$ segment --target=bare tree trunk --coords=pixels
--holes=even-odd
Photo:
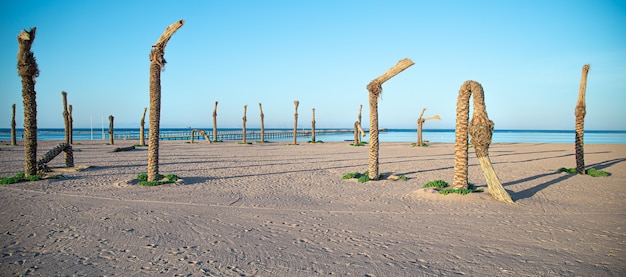
[[[264,121],[264,114],[263,112],[261,103],[259,103],[260,115],[260,124],[261,128],[260,139],[261,143],[263,143],[265,142],[265,138]]]
[[[16,104],[13,104],[12,106],[12,110],[11,129],[11,145],[13,146],[17,145],[16,134],[16,123],[15,119],[16,109]]]
[[[494,125],[493,121],[489,120],[484,102],[484,92],[482,87],[478,82],[472,81],[466,81],[461,87],[459,94],[457,105],[457,112],[455,152],[454,179],[452,188],[467,189],[469,185],[467,177],[468,147],[468,132],[471,136],[471,142],[474,147],[482,169],[487,182],[490,194],[497,200],[508,203],[513,203],[513,201],[500,182],[494,170],[488,154],[488,149],[492,138]],[[473,93],[474,110],[470,126],[468,131],[469,99]]]
[[[294,116],[294,120],[293,137],[293,144],[296,145],[297,143],[297,130],[298,110],[299,101],[295,99],[294,103],[295,109]]]
[[[145,106],[144,109],[141,119],[140,124],[140,132],[139,136],[140,146],[145,146],[145,117],[147,110],[147,109]]]
[[[315,133],[315,123],[316,125],[315,116],[315,108],[313,108],[312,111],[312,142],[314,143],[316,142]]]
[[[72,105],[69,105],[69,141],[70,145],[73,144],[73,118],[72,113],[73,109]]]
[[[18,42],[17,64],[18,74],[22,80],[22,91],[24,110],[24,153],[25,157],[24,162],[24,171],[25,177],[36,175],[37,171],[37,107],[36,102],[35,79],[39,74],[38,66],[34,54],[31,50],[32,45],[34,41],[36,33],[36,27],[32,27],[29,31],[24,30],[17,36]]]
[[[588,74],[590,67],[587,63],[583,67],[577,103],[575,110],[575,147],[576,165],[576,169],[577,173],[582,174],[586,174],[585,168],[584,157],[584,118],[586,114],[586,103],[585,99],[587,79]]]
[[[113,145],[114,145],[114,117],[111,115],[109,115],[109,127],[108,132],[110,140],[110,144]]]
[[[218,141],[217,136],[217,111],[218,101],[215,101],[213,115],[213,141],[217,142]]]
[[[152,47],[150,54],[150,115],[149,119],[150,123],[149,132],[148,159],[148,166],[147,181],[156,181],[158,178],[158,163],[159,147],[160,125],[161,91],[161,83],[160,76],[166,62],[164,58],[164,51],[168,41],[177,30],[183,26],[185,20],[180,20],[168,26],[157,41]]]
[[[64,124],[65,130],[64,128],[65,139],[65,143],[67,144],[71,143],[69,141],[70,132],[69,129],[69,114],[67,104],[67,93],[64,91],[62,91],[62,96],[63,114]]]
[[[242,142],[243,144],[247,144],[247,136],[246,129],[247,115],[246,117],[247,109],[247,105],[244,105],[244,111],[242,119]]]
[[[369,163],[368,170],[369,172],[368,177],[372,180],[378,180],[379,172],[379,144],[378,133],[379,129],[378,124],[378,99],[382,92],[382,84],[414,64],[410,59],[405,58],[392,67],[380,76],[370,82],[367,86],[369,93],[370,121]]]

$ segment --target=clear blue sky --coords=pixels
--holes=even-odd
[[[402,58],[411,58],[416,64],[383,85],[383,95],[379,105],[380,128],[416,128],[416,121],[422,108],[428,108],[424,116],[441,115],[442,121],[426,121],[425,128],[454,128],[457,91],[465,80],[476,80],[484,86],[488,113],[498,129],[574,129],[574,111],[583,64],[592,65],[588,76],[586,130],[626,130],[626,1],[557,0],[545,1],[330,1],[83,1],[17,1],[1,0],[0,7],[0,128],[10,127],[11,105],[16,102],[18,128],[23,124],[21,85],[16,69],[17,35],[23,29],[38,27],[33,49],[40,71],[36,86],[38,109],[38,127],[43,128],[63,127],[61,90],[68,92],[68,102],[73,105],[75,127],[88,128],[92,117],[94,127],[100,127],[102,117],[115,116],[116,127],[138,128],[143,108],[149,106],[149,51],[166,27],[177,20],[184,19],[186,24],[172,37],[165,50],[166,66],[162,76],[161,127],[212,127],[213,102],[218,101],[218,127],[241,127],[244,105],[248,105],[247,127],[260,126],[258,103],[263,103],[266,127],[293,127],[293,100],[299,100],[299,128],[310,128],[311,109],[316,108],[317,128],[351,128],[357,117],[359,105],[363,105],[363,127],[369,127],[369,116],[367,84]]]

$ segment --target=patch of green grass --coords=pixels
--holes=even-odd
[[[422,186],[422,188],[440,188],[440,189],[448,187],[449,185],[448,183],[442,180],[436,180],[427,183]]]
[[[37,181],[42,179],[40,176],[36,175],[25,177],[25,175],[22,171],[21,173],[18,173],[12,177],[4,177],[0,178],[0,184],[12,184],[21,182],[26,181]]]
[[[179,178],[177,175],[173,174],[164,175],[158,174],[157,179],[159,180],[155,181],[150,181],[146,180],[148,179],[147,173],[140,173],[142,174],[138,174],[137,178],[139,181],[138,185],[147,186],[156,186],[164,184],[172,183],[176,182]]]
[[[599,170],[592,168],[586,170],[586,175],[588,175],[592,177],[606,177],[611,175],[610,173],[605,171]],[[556,171],[561,172],[562,172],[570,174],[578,174],[576,168],[560,168]]]

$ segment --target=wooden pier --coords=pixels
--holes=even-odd
[[[182,131],[160,131],[160,140],[191,140],[192,129],[188,130]],[[265,140],[268,141],[277,139],[282,140],[290,138],[293,138],[293,130],[265,130]],[[242,130],[217,130],[217,140],[242,140]],[[115,139],[122,140],[132,140],[139,139],[139,132],[121,132],[119,131],[114,133]],[[350,129],[323,129],[321,130],[316,130],[316,135],[346,133],[351,133],[354,131]],[[260,141],[261,134],[260,130],[246,130],[246,140],[256,141]],[[298,130],[296,133],[297,137],[311,137],[311,130]],[[203,136],[197,132],[194,135],[194,140],[204,140]],[[209,137],[209,138],[213,140],[213,134],[212,130],[204,130]],[[148,130],[145,133],[146,140],[148,137]]]

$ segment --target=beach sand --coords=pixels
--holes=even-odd
[[[78,141],[73,145],[75,164],[94,166],[83,171],[64,173],[62,178],[0,186],[0,275],[89,276],[412,276],[626,276],[626,145],[585,145],[586,166],[611,172],[609,177],[593,177],[555,172],[559,167],[575,167],[574,146],[569,144],[495,143],[490,147],[490,156],[499,178],[516,203],[506,204],[494,200],[487,192],[468,195],[441,195],[430,189],[420,188],[425,182],[441,179],[451,183],[453,176],[453,144],[435,142],[428,147],[414,148],[408,143],[380,143],[380,172],[405,175],[409,180],[359,182],[340,179],[346,173],[367,170],[368,147],[351,147],[348,141],[287,146],[284,142],[244,145],[231,141],[209,145],[203,140],[193,144],[176,141],[161,141],[159,173],[180,175],[182,182],[154,187],[136,186],[136,175],[147,171],[147,148],[113,153],[112,148],[133,145],[136,141],[117,140],[115,146],[105,145],[105,141]],[[7,146],[4,141],[0,148],[0,176],[11,176],[23,170],[23,146]],[[474,153],[470,148],[469,182],[486,189],[486,182]],[[39,141],[39,157],[59,141]],[[62,167],[65,161],[61,155],[48,165]]]

